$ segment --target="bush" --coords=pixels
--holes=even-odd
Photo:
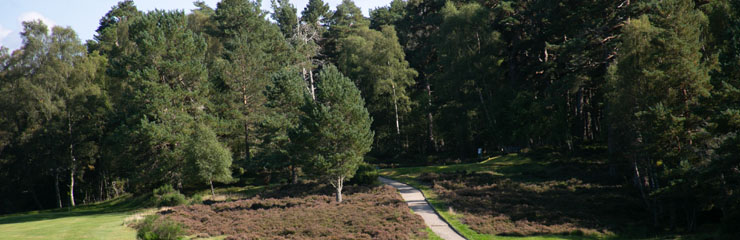
[[[378,177],[379,173],[375,167],[366,163],[362,163],[359,167],[353,178],[349,180],[348,184],[357,185],[378,185],[379,183]]]
[[[160,187],[154,190],[153,195],[154,201],[158,207],[167,206],[176,206],[185,204],[187,202],[185,196],[178,191],[174,189],[171,185],[167,184]]]
[[[201,204],[203,202],[202,195],[200,194],[194,194],[191,198],[189,202],[189,205],[197,204]]]
[[[186,232],[183,224],[173,221],[168,218],[163,219],[159,219],[160,215],[151,215],[143,219],[140,223],[136,225],[137,231],[137,239],[148,240],[170,240],[181,239],[185,236]]]

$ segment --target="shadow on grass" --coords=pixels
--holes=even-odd
[[[70,207],[59,209],[45,210],[11,214],[11,215],[0,216],[0,224],[8,224],[30,222],[46,220],[51,220],[60,218],[86,216],[92,215],[128,212],[151,205],[148,201],[150,196],[146,195],[135,197],[129,195],[125,195],[114,199],[98,203],[88,205],[84,205],[71,208]]]

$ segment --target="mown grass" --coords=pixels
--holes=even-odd
[[[123,220],[139,208],[146,200],[142,198],[134,198],[130,196],[125,196],[99,203],[71,208],[28,212],[3,216],[0,216],[0,239],[135,239],[136,230],[126,227]]]
[[[566,172],[579,171],[579,176],[590,181],[591,176],[595,176],[600,173],[588,173],[591,169],[581,169],[582,165],[572,165],[568,163],[557,165],[566,167],[554,168],[556,160],[551,161],[538,159],[535,161],[531,158],[518,155],[508,155],[490,158],[480,162],[454,165],[415,167],[388,169],[382,169],[379,173],[383,176],[407,183],[422,190],[429,201],[445,220],[449,222],[456,230],[469,239],[611,239],[632,239],[639,238],[632,234],[624,236],[612,233],[583,234],[579,231],[574,231],[574,234],[556,235],[536,233],[528,236],[501,236],[493,234],[483,234],[475,230],[469,225],[465,224],[465,220],[484,219],[489,216],[479,216],[486,213],[475,212],[477,213],[465,212],[465,206],[460,207],[460,200],[470,200],[469,196],[461,196],[468,194],[491,193],[495,194],[500,193],[489,190],[498,187],[498,191],[502,191],[500,186],[493,187],[469,182],[471,176],[478,177],[482,175],[489,179],[510,181],[523,186],[550,187],[542,183],[554,184],[556,188],[563,188],[573,182],[570,174],[562,174]],[[454,193],[455,189],[450,189],[440,185],[432,186],[439,183],[444,184],[466,184],[466,192]],[[448,178],[447,183],[435,180],[429,180],[430,176],[444,176]],[[461,194],[459,199],[447,199],[438,195],[443,193],[449,195]],[[552,222],[551,218],[550,221],[542,221],[536,226],[546,226]],[[547,204],[531,203],[529,204],[538,206],[531,209],[541,208]],[[451,209],[452,202],[463,209]],[[553,211],[560,212],[561,209],[549,209],[545,207],[545,211]],[[508,212],[499,210],[490,210],[498,214]],[[532,199],[525,196],[521,201],[526,202]],[[591,159],[576,159],[582,163]],[[538,215],[539,213],[532,214],[525,211],[524,215]],[[600,220],[587,220],[600,224]],[[530,192],[530,197],[540,194]],[[536,223],[538,219],[527,219]],[[520,191],[510,188],[505,190]],[[567,186],[569,188],[578,188],[575,186]],[[666,239],[673,239],[676,237],[669,237]],[[523,215],[520,210],[517,214]],[[520,195],[514,194],[514,198]]]
[[[135,215],[150,214],[157,211],[152,208],[146,208],[152,204],[149,199],[149,195],[135,197],[125,195],[118,198],[98,203],[68,208],[26,212],[0,216],[0,239],[125,239],[129,240],[136,239],[136,230],[127,226]],[[265,191],[266,186],[247,186],[243,187],[232,187],[216,189],[217,198],[235,199],[253,196]],[[210,190],[204,190],[199,193],[208,201],[211,197]],[[224,235],[206,239],[225,239]]]

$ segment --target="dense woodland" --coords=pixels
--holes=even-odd
[[[740,46],[740,2],[728,0],[562,0],[477,1],[395,0],[388,6],[371,10],[367,19],[351,0],[345,0],[333,11],[320,0],[311,0],[301,11],[287,1],[272,1],[273,13],[261,11],[259,1],[223,0],[215,7],[196,2],[193,12],[163,11],[140,12],[131,0],[120,2],[102,17],[94,39],[82,43],[71,28],[48,28],[41,22],[24,22],[21,49],[0,51],[0,213],[70,206],[104,200],[126,193],[146,193],[166,183],[181,189],[205,188],[214,183],[295,183],[302,179],[320,179],[339,190],[364,161],[379,163],[426,164],[447,159],[471,159],[481,147],[487,156],[524,149],[556,151],[576,155],[587,150],[609,155],[610,170],[603,175],[623,177],[634,188],[655,226],[694,228],[702,215],[712,215],[712,221],[740,222]]]

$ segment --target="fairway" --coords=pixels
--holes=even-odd
[[[135,212],[140,211],[145,201],[145,197],[132,197],[128,194],[114,199],[94,204],[78,206],[74,208],[69,208],[29,212],[0,216],[0,239],[136,239],[136,231],[124,225],[124,220]]]
[[[136,231],[127,227],[122,223],[129,214],[125,212],[117,213],[105,213],[75,216],[64,216],[68,213],[45,213],[28,215],[4,217],[0,217],[0,239],[122,239],[135,239]],[[39,220],[31,220],[37,216]]]

